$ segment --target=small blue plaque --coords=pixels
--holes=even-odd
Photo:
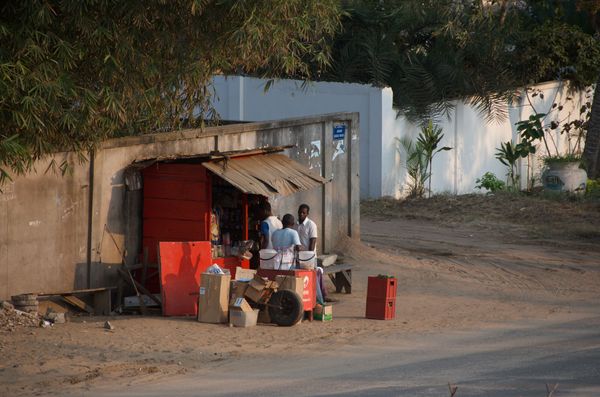
[[[334,125],[333,130],[333,140],[344,140],[345,136],[346,128],[346,126],[342,124],[338,125]]]

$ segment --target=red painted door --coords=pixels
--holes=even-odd
[[[198,305],[198,294],[201,274],[211,265],[211,243],[207,241],[192,241],[188,242],[159,242],[160,260],[160,274],[161,294],[163,305],[163,315],[170,316],[197,315]]]
[[[208,237],[211,203],[211,195],[210,178],[206,169],[200,164],[156,163],[143,170],[144,194],[143,217],[143,246],[148,249],[150,263],[157,263],[157,244],[161,241],[209,241]]]

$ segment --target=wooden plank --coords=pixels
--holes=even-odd
[[[106,290],[104,291],[96,292],[93,297],[94,301],[94,315],[102,315],[107,316],[111,314],[111,290]]]
[[[52,296],[67,295],[88,294],[98,292],[102,292],[102,291],[115,289],[117,287],[104,287],[106,288],[101,288],[85,289],[69,291],[64,292],[48,293],[37,293],[38,296]]]
[[[335,273],[335,278],[336,292],[341,292],[343,288],[344,289],[346,293],[350,294],[351,292],[351,270],[346,270]]]
[[[337,264],[328,266],[322,268],[324,273],[324,274],[328,274],[335,273],[342,271],[351,270],[353,266],[354,265],[348,264]]]
[[[83,301],[75,296],[71,295],[64,295],[66,296],[62,296],[62,299],[68,303],[85,311],[91,314],[95,313],[94,312],[94,308],[93,308],[88,305]]]

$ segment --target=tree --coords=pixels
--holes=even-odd
[[[600,178],[600,73],[599,71],[595,87],[590,119],[587,127],[585,147],[583,155],[585,160],[588,178],[593,179]],[[587,14],[590,25],[594,28],[596,36],[600,36],[600,0],[579,0],[577,5],[579,9]]]
[[[219,73],[250,73],[271,77],[293,74],[308,78],[329,63],[328,40],[341,25],[336,0],[245,0],[157,0],[135,1],[101,0],[88,1],[70,0],[11,0],[3,3],[0,8],[0,183],[10,178],[9,172],[19,174],[31,169],[33,162],[47,154],[62,150],[74,150],[84,153],[106,138],[198,126],[212,117],[210,102],[210,82],[213,75]]]
[[[550,80],[568,80],[573,89],[596,83],[600,69],[600,48],[597,31],[590,22],[590,16],[598,17],[600,0],[557,1],[553,0],[480,0],[355,0],[346,2],[346,14],[343,31],[337,37],[334,45],[333,68],[327,77],[332,80],[368,83],[393,87],[395,103],[407,117],[423,122],[446,114],[452,109],[452,100],[461,99],[474,105],[489,118],[503,117],[506,101],[512,99],[516,88]],[[598,159],[600,147],[600,126],[594,127],[600,120],[598,116],[592,116],[586,149]]]
[[[503,11],[505,23],[499,23],[499,17],[481,2],[466,0],[403,0],[358,0],[347,3],[347,16],[344,20],[344,30],[335,40],[333,69],[328,77],[333,80],[352,81],[391,86],[394,92],[394,102],[408,118],[425,121],[447,113],[452,107],[450,101],[459,98],[467,100],[493,115],[502,110],[502,106],[512,94],[521,77],[510,68],[512,50],[506,50],[515,47],[525,19],[518,9],[508,8]]]

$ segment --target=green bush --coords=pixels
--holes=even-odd
[[[586,187],[585,196],[589,198],[600,199],[600,179],[588,179],[586,185]]]
[[[498,179],[495,174],[490,172],[486,172],[482,177],[476,180],[477,185],[475,187],[479,189],[483,188],[493,193],[494,192],[506,189],[506,185],[503,181]]]

